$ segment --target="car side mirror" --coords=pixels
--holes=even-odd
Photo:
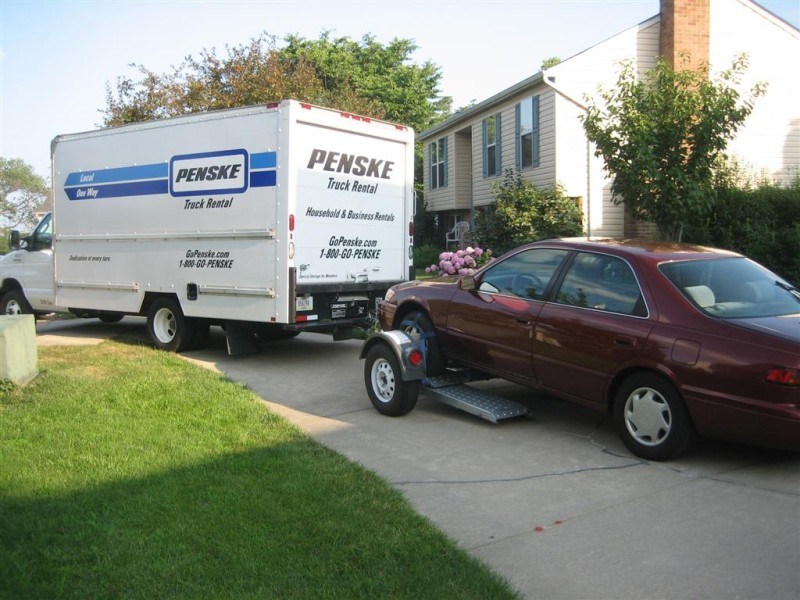
[[[11,249],[15,251],[20,249],[20,234],[18,230],[10,230],[10,242],[9,244]]]
[[[469,275],[465,275],[460,277],[458,284],[459,289],[468,291],[472,291],[476,289],[476,285],[474,276]]]

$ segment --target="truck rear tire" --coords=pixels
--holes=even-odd
[[[8,315],[33,314],[33,310],[25,297],[24,293],[21,290],[13,289],[5,293],[5,294],[0,301],[0,315]]]
[[[149,310],[147,319],[148,333],[155,346],[159,349],[175,352],[180,352],[190,349],[195,339],[195,324],[193,320],[185,317],[177,301],[170,298],[161,298],[153,303]]]

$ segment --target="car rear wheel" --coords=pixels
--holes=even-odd
[[[366,358],[364,374],[366,386],[370,400],[379,413],[389,416],[403,416],[412,410],[416,404],[419,393],[419,381],[403,381],[398,361],[392,349],[386,343],[378,343],[369,350]]]
[[[444,371],[445,365],[433,323],[426,313],[419,311],[415,311],[405,316],[400,325],[400,329],[416,342],[425,355],[426,361],[426,374],[430,376],[440,375]]]
[[[680,395],[672,385],[660,376],[653,373],[638,373],[625,380],[616,394],[614,408],[614,420],[619,435],[626,447],[637,456],[650,460],[667,460],[678,456],[687,450],[694,438],[694,431],[687,411]]]

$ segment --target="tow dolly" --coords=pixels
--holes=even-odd
[[[471,381],[483,379],[472,375],[467,369],[446,369],[442,375],[427,376],[425,372],[425,346],[403,331],[393,330],[373,334],[365,341],[359,358],[365,359],[364,379],[369,397],[377,412],[390,416],[403,416],[415,407],[421,387],[429,395],[444,403],[494,423],[507,419],[529,415],[528,409],[519,403],[469,385]]]

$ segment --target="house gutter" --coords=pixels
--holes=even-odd
[[[586,198],[587,218],[586,222],[587,228],[587,239],[591,238],[591,144],[587,136],[586,141]],[[555,84],[555,77],[548,75],[548,70],[542,70],[542,79],[545,84],[551,88],[558,94],[588,114],[588,107],[572,97],[562,89]]]

